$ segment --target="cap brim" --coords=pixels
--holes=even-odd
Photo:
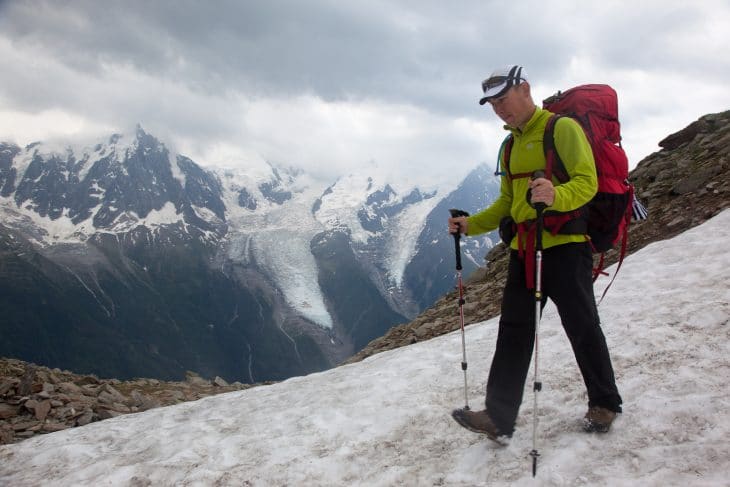
[[[484,94],[484,96],[480,99],[479,104],[483,105],[490,100],[501,96],[507,92],[511,87],[519,85],[522,81],[518,79],[516,83],[514,79],[508,79],[503,83],[488,89]]]

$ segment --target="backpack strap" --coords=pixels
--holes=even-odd
[[[512,134],[508,134],[505,138],[502,143],[499,150],[494,175],[497,176],[507,176],[511,178],[509,171],[509,163],[512,147],[514,143],[514,138]],[[505,160],[505,169],[504,172],[501,168],[501,159]]]
[[[543,139],[543,146],[546,162],[545,174],[547,179],[551,178],[553,174],[562,183],[567,182],[570,178],[568,173],[556,147],[554,136],[555,126],[557,122],[562,116],[558,114],[553,114],[546,124]]]
[[[611,280],[606,287],[603,292],[600,299],[597,304],[600,305],[614,281],[621,267],[625,257],[628,245],[628,235],[629,223],[632,217],[632,205],[628,205],[624,216],[625,224],[623,227],[621,239],[621,244],[617,266],[613,276]],[[593,272],[593,281],[595,282],[600,275],[608,275],[603,269],[605,252],[601,253],[600,262]],[[634,197],[634,189],[633,185],[630,185],[629,190],[632,201]]]
[[[532,177],[532,173],[521,173],[513,174],[510,169],[511,153],[514,143],[514,136],[511,134],[506,137],[501,146],[500,153],[504,162],[505,171],[499,171],[500,158],[498,156],[497,165],[497,170],[494,175],[502,175],[507,176],[510,180],[529,177]]]
[[[537,235],[537,225],[535,220],[523,222],[517,224],[518,254],[520,258],[524,261],[525,273],[525,282],[528,290],[535,289],[535,259]]]
[[[555,145],[554,135],[555,125],[562,116],[558,114],[552,114],[545,126],[543,138],[543,149],[546,161],[545,171],[546,179],[551,179],[553,175],[562,183],[567,182],[570,178],[568,173]],[[510,134],[505,138],[500,149],[500,153],[505,161],[505,171],[499,171],[499,157],[497,163],[498,165],[494,175],[506,175],[511,179],[516,179],[528,177],[532,177],[532,173],[522,173],[512,174],[510,167],[510,160],[511,152],[514,142],[514,137]]]

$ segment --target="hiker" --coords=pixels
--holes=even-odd
[[[498,335],[487,384],[485,410],[473,411],[467,407],[455,410],[452,415],[459,424],[472,431],[485,434],[493,440],[502,441],[513,434],[535,341],[535,328],[534,259],[535,232],[511,232],[512,220],[522,228],[534,228],[536,213],[533,204],[544,203],[547,211],[570,212],[584,206],[597,193],[597,175],[591,146],[579,124],[569,117],[559,118],[554,128],[555,146],[571,179],[562,184],[533,174],[546,168],[546,162],[542,145],[544,129],[552,113],[535,105],[525,70],[517,65],[495,70],[482,84],[483,94],[480,105],[488,103],[513,135],[509,173],[502,177],[500,195],[489,207],[471,216],[450,217],[448,221],[449,232],[473,236],[501,228],[501,235],[511,247],[507,281],[504,289]],[[564,329],[570,341],[588,393],[588,411],[582,420],[585,431],[607,432],[621,407],[622,400],[618,392],[606,341],[601,329],[592,283],[592,248],[584,229],[581,233],[553,234],[545,229],[542,234],[541,310],[549,297],[557,307]],[[507,172],[503,149],[500,154],[502,171]]]

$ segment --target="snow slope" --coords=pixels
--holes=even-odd
[[[730,466],[730,396],[727,378],[730,374],[730,290],[726,273],[730,265],[726,244],[730,236],[730,209],[710,221],[671,240],[655,243],[628,258],[600,309],[624,404],[624,411],[608,435],[584,434],[579,425],[587,402],[579,373],[553,307],[547,306],[541,325],[541,375],[544,390],[539,394],[538,478],[531,477],[532,419],[532,388],[529,382],[513,442],[504,449],[456,425],[449,416],[450,409],[464,406],[460,332],[373,356],[362,362],[275,384],[117,418],[0,447],[0,485],[172,485],[341,486],[436,485],[459,486],[501,485],[594,486],[728,485]],[[470,402],[475,409],[482,403],[486,376],[496,336],[496,319],[466,327]],[[595,289],[600,293],[608,278]]]

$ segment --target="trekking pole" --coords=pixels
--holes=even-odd
[[[465,410],[469,410],[468,399],[467,376],[467,364],[465,342],[464,315],[463,306],[465,303],[462,276],[462,268],[460,243],[461,225],[454,234],[457,278],[459,295],[459,308],[462,348],[462,360],[461,365],[464,376],[464,386]],[[464,216],[470,216],[467,212],[456,209],[450,209],[451,216],[454,218]]]
[[[537,212],[536,223],[535,280],[535,333],[534,356],[534,382],[533,393],[534,397],[533,410],[533,448],[529,455],[532,457],[532,474],[535,478],[537,470],[537,462],[539,455],[537,448],[538,404],[538,393],[542,388],[542,384],[539,379],[538,369],[539,347],[539,326],[541,310],[542,292],[541,288],[542,272],[542,251],[543,213],[546,207],[545,203],[535,203],[534,206]],[[543,171],[536,171],[533,175],[534,179],[546,177]]]

